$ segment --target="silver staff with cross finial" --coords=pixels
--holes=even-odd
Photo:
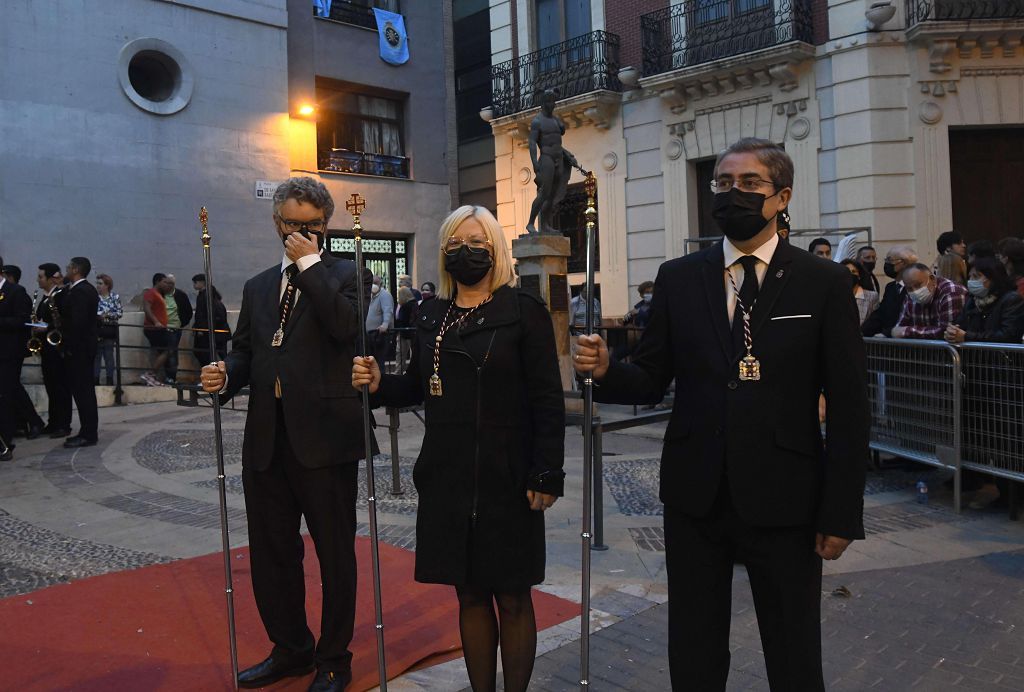
[[[221,530],[222,548],[224,563],[225,583],[232,678],[234,689],[238,690],[238,661],[233,592],[233,582],[230,558],[230,548],[226,493],[224,452],[219,393],[210,393],[213,412],[217,470],[217,477]],[[213,279],[211,257],[211,237],[208,230],[208,215],[206,207],[202,207],[199,216],[202,229],[202,238],[206,284],[206,301],[210,351],[215,354],[215,337],[213,299]],[[213,364],[216,365],[215,355]]]
[[[370,414],[369,391],[367,386],[363,386],[361,390],[366,468],[368,521],[371,541],[371,559],[375,615],[375,623],[379,676],[379,685],[382,692],[387,692],[387,682],[379,557],[378,535],[372,441]],[[357,267],[357,307],[361,321],[359,337],[360,354],[364,357],[368,356],[366,327],[365,323],[367,312],[362,286],[362,273],[365,269],[362,252],[362,230],[360,218],[366,206],[365,201],[358,193],[353,193],[345,205],[346,210],[352,215],[355,250],[355,260]]]

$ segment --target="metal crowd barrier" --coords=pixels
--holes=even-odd
[[[966,343],[954,347],[942,341],[874,338],[867,338],[868,380],[872,419],[870,444],[873,450],[952,470],[954,474],[954,502],[957,513],[961,508],[961,471],[968,469],[1011,481],[1024,482],[1024,345],[984,343]],[[1011,517],[1015,517],[1015,488],[1010,484]]]

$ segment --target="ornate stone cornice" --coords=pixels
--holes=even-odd
[[[802,42],[794,42],[724,58],[699,65],[679,68],[640,79],[639,85],[648,92],[660,96],[672,112],[678,114],[686,110],[690,103],[722,95],[729,95],[756,87],[774,87],[784,93],[794,90],[798,85],[797,65],[814,56],[815,50],[813,46]]]
[[[926,47],[929,52],[929,71],[942,76],[953,69],[952,59],[957,56],[962,60],[977,58],[985,60],[998,57],[1011,58],[1018,56],[1024,34],[1024,19],[982,19],[971,21],[926,21],[916,24],[906,31],[906,36],[910,42]]]
[[[563,121],[568,129],[591,126],[604,131],[610,127],[620,108],[622,96],[619,92],[600,90],[556,102],[554,111]],[[509,115],[490,121],[493,134],[506,134],[511,135],[515,144],[523,147],[528,146],[530,122],[540,111],[539,107]]]

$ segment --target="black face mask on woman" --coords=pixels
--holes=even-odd
[[[712,216],[725,236],[731,240],[746,241],[757,235],[771,221],[762,217],[762,208],[768,196],[760,193],[746,192],[734,187],[727,192],[717,193],[713,199]]]
[[[465,286],[473,286],[480,282],[487,274],[493,265],[493,261],[489,253],[485,250],[472,250],[464,245],[455,253],[451,254],[445,253],[445,269],[457,282]]]

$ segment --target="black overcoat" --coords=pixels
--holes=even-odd
[[[424,301],[418,318],[410,366],[405,375],[385,375],[373,403],[402,407],[424,403],[425,435],[413,475],[419,498],[415,578],[420,582],[483,586],[498,590],[518,589],[544,581],[545,549],[543,512],[530,510],[525,493],[530,489],[561,496],[563,488],[564,432],[564,401],[551,318],[542,301],[508,286],[495,292],[491,301],[473,313],[462,331],[446,333],[439,353],[443,396],[428,396],[428,381],[433,372],[433,345],[451,301],[441,300]]]

